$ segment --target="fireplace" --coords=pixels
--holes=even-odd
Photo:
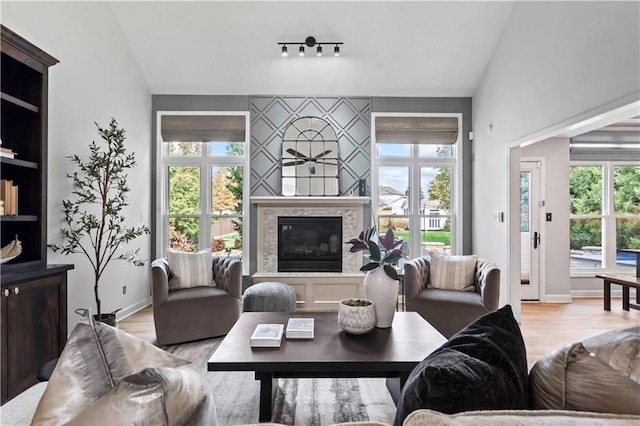
[[[342,272],[342,217],[299,216],[291,217],[279,216],[278,221],[278,237],[277,241],[278,253],[278,272]]]

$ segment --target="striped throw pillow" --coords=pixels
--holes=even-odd
[[[168,249],[166,254],[169,266],[174,276],[169,283],[170,290],[212,285],[213,277],[213,267],[211,250],[209,249],[194,253],[177,251]]]
[[[468,291],[475,291],[475,286],[474,273],[477,260],[477,256],[451,256],[439,253],[430,253],[431,260],[429,278],[430,282],[429,287],[440,289]]]

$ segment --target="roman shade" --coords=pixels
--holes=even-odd
[[[163,142],[245,142],[245,115],[163,115],[161,118],[161,132]]]
[[[593,131],[571,138],[570,144],[570,161],[640,161],[640,131]]]
[[[375,134],[377,143],[420,144],[452,144],[456,143],[459,128],[457,117],[424,117],[390,116],[388,117],[377,117],[375,121]]]

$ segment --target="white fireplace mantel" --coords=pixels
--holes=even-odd
[[[371,197],[361,196],[278,196],[254,196],[250,198],[251,203],[261,206],[330,206],[339,205],[343,206],[352,205],[362,205],[371,203]]]

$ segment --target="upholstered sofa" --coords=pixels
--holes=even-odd
[[[528,373],[523,339],[508,305],[474,322],[425,359],[410,375],[396,412],[396,426],[451,425],[635,425],[640,424],[640,361],[636,355],[640,349],[640,326],[606,333],[565,347],[542,357]],[[215,405],[206,383],[192,365],[119,330],[99,324],[94,331],[82,324],[80,331],[74,330],[48,385],[44,383],[32,387],[2,407],[1,425],[26,425],[34,419],[36,424],[88,424],[120,424],[123,413],[129,413],[126,423],[155,419],[150,424],[216,424]],[[380,422],[355,422],[340,425],[381,426]],[[157,415],[164,412],[169,416],[162,422]]]
[[[611,426],[637,426],[640,422],[640,416],[561,410],[508,410],[486,411],[472,411],[449,415],[431,410],[420,409],[410,414],[404,422],[402,426],[510,426],[514,425],[529,426],[561,426],[565,425],[598,426],[604,425]],[[0,410],[2,416],[1,425],[6,426],[24,426],[30,424],[39,400],[46,387],[46,381],[34,386],[6,404]],[[363,422],[341,423],[340,426],[391,426],[386,423],[370,421],[372,422]],[[275,423],[262,423],[258,426],[282,426]]]
[[[242,262],[228,257],[222,257],[212,256],[213,282],[194,287],[175,290],[170,290],[170,284],[174,275],[166,258],[155,259],[152,263],[153,301],[153,311],[157,340],[159,345],[165,345],[225,335],[235,323],[241,315],[242,293]]]
[[[495,263],[482,259],[477,259],[473,277],[474,281],[473,291],[465,291],[434,288],[430,284],[431,266],[429,257],[421,257],[408,261],[404,266],[404,279],[406,310],[417,312],[448,339],[469,324],[478,318],[498,308],[500,289],[500,271]]]

